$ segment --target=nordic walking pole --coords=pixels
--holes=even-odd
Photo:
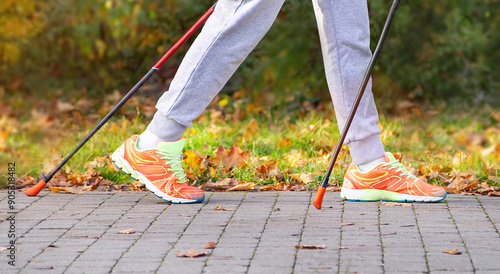
[[[92,130],[58,165],[50,174],[46,176],[35,185],[23,192],[29,196],[36,196],[46,185],[59,170],[78,152],[80,148],[84,146],[93,135],[115,114],[140,88],[168,59],[172,56],[179,47],[183,45],[186,40],[206,21],[214,11],[215,5],[217,4],[214,4],[175,44],[171,48],[149,71],[113,108]]]
[[[357,109],[361,100],[375,64],[380,52],[388,32],[394,16],[399,4],[399,0],[394,0],[390,10],[384,26],[382,32],[371,59],[368,67],[365,73],[364,77],[353,106],[347,120],[339,141],[336,147],[334,154],[324,178],[319,187],[317,193],[313,202],[313,204],[317,209],[321,209],[323,199],[326,189],[329,185],[329,178],[334,167],[335,163],[345,139]]]

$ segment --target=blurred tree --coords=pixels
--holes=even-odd
[[[0,85],[12,92],[64,96],[74,96],[76,90],[88,90],[89,95],[110,92],[115,89],[126,90],[192,25],[213,2],[206,0],[93,0],[81,1],[59,0],[5,0],[0,2]],[[439,1],[402,1],[389,36],[375,71],[376,75],[375,89],[398,96],[420,99],[446,99],[453,98],[475,102],[495,102],[499,99],[500,53],[497,48],[500,43],[500,0],[456,1],[449,0]],[[255,95],[267,91],[277,99],[294,100],[298,97],[328,97],[315,21],[311,1],[287,0],[274,26],[228,84],[229,89],[245,88]],[[369,0],[373,48],[376,43],[392,0]],[[189,45],[185,45],[151,82],[155,91],[166,89]]]

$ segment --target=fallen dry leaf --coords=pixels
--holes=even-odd
[[[220,205],[216,207],[213,207],[213,209],[223,211],[233,211],[233,209],[227,209],[223,207],[221,207]]]
[[[462,254],[457,248],[453,248],[450,250],[445,250],[441,252],[449,254],[453,255],[457,255]]]
[[[258,130],[258,123],[256,119],[254,117],[249,123],[249,124],[242,128],[240,132],[244,135],[245,138],[249,138],[257,134]]]
[[[234,167],[241,167],[246,160],[250,157],[250,151],[245,151],[241,149],[238,145],[233,145],[228,152],[224,147],[220,146],[215,152],[216,156],[213,160],[213,164],[217,166],[222,166],[227,168]]]
[[[332,186],[328,186],[330,187],[327,187],[325,191],[328,192],[336,192],[341,191],[341,187]]]
[[[7,247],[0,247],[0,252],[10,249]],[[18,251],[22,251],[18,248],[14,248],[14,250]]]
[[[382,201],[378,202],[378,203],[385,206],[397,206],[406,207],[410,207],[413,205],[410,203],[405,203],[393,202],[389,202]]]
[[[273,159],[266,159],[265,163],[255,168],[261,175],[262,179],[264,179],[270,177],[280,177],[280,173],[278,165],[278,161]]]
[[[200,252],[195,250],[191,250],[191,249],[186,252],[188,253],[179,252],[181,251],[176,251],[176,255],[179,257],[188,257],[193,258],[207,255],[209,253],[208,251],[204,252]]]
[[[206,156],[203,155],[195,151],[191,151],[189,150],[184,153],[183,162],[188,165],[195,168],[200,168],[201,165]]]
[[[36,267],[33,269],[46,270],[50,270],[55,268],[52,266],[48,266],[46,267]]]
[[[296,245],[295,248],[300,249],[323,249],[327,246],[323,245]]]
[[[236,185],[226,190],[227,191],[243,191],[250,190],[255,188],[255,183],[250,182],[246,182],[242,181]]]
[[[313,173],[301,173],[300,176],[300,180],[305,184],[310,183],[315,181],[315,177]]]
[[[47,245],[49,246],[42,248],[38,248],[41,250],[49,250],[55,248],[56,248],[58,247],[52,244]]]
[[[282,211],[281,210],[280,208],[275,208],[277,209],[273,209],[272,212]]]
[[[224,179],[220,179],[215,183],[211,181],[209,181],[203,184],[200,188],[203,190],[209,190],[224,191],[238,184],[240,182],[235,178],[226,178]]]
[[[278,189],[275,186],[271,185],[267,185],[265,186],[260,187],[259,186],[258,191],[273,191]]]
[[[80,194],[89,191],[93,189],[93,186],[85,186],[81,187],[50,187],[47,189],[55,193],[75,194]]]
[[[58,111],[63,112],[71,111],[76,109],[72,104],[64,102],[58,100],[56,106],[57,104],[57,107]]]
[[[351,226],[356,224],[354,223],[346,222],[342,222],[341,225],[342,226]]]
[[[214,242],[209,242],[205,244],[204,249],[214,249],[216,245],[216,243]]]
[[[136,232],[132,229],[126,229],[128,230],[123,230],[118,232],[118,234],[133,234]]]

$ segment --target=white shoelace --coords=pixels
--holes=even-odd
[[[419,180],[418,178],[407,170],[406,169],[403,164],[401,164],[398,160],[394,160],[383,164],[385,166],[389,168],[390,169],[394,169],[400,172],[404,176],[406,176],[414,180]]]
[[[158,151],[162,156],[163,160],[164,158],[170,166],[171,167],[171,171],[175,174],[180,183],[184,183],[186,181],[185,179],[186,175],[184,170],[182,166],[181,154],[173,154],[166,151],[158,150]]]

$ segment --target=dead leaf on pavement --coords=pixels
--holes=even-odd
[[[0,252],[5,251],[9,249],[8,247],[0,247]],[[22,250],[18,248],[14,248],[14,250],[19,251],[20,251]]]
[[[128,230],[123,230],[118,232],[118,234],[133,234],[136,232],[132,229],[126,229]]]
[[[233,211],[233,209],[227,209],[223,207],[221,207],[220,205],[216,207],[213,207],[214,210],[227,211]]]
[[[354,223],[346,222],[342,222],[341,225],[342,226],[351,226],[356,224]]]
[[[58,247],[52,244],[49,244],[48,246],[44,248],[40,248],[40,250],[46,250],[49,249],[56,248]]]
[[[323,249],[327,246],[323,245],[296,245],[295,248],[300,249]]]
[[[181,251],[176,251],[176,253],[178,257],[186,257],[193,258],[207,255],[209,253],[208,251],[204,252],[200,252],[195,250],[188,250],[187,253],[179,252]]]
[[[204,249],[214,249],[216,247],[216,243],[214,242],[209,242],[205,244]]]
[[[457,248],[453,248],[450,250],[445,250],[441,252],[449,254],[453,255],[457,255],[462,254]]]
[[[405,203],[393,202],[389,202],[382,201],[378,202],[378,203],[385,206],[397,206],[406,207],[410,207],[413,205],[410,203]]]

